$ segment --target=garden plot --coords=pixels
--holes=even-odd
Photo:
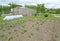
[[[60,25],[60,21],[56,20],[48,20],[48,19],[41,25],[42,20],[43,20],[45,19],[37,18],[26,18],[28,19],[24,18],[26,19],[19,19],[11,21],[5,22],[4,24],[4,22],[0,24],[0,40],[3,41],[55,41],[55,38],[56,40],[57,41],[60,41],[59,38],[60,40],[60,36],[59,34],[58,40],[56,39],[55,34],[57,31],[60,35],[60,31],[59,33],[60,30],[57,30],[60,29],[59,27],[60,27],[59,23]],[[55,22],[56,22],[56,23],[55,24]],[[57,27],[58,27],[59,28],[57,28]]]

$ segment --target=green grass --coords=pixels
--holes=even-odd
[[[36,16],[33,15],[29,16],[24,16],[23,18],[13,19],[13,21],[17,21],[20,20],[23,24],[22,20],[31,19],[38,18],[42,18],[43,19],[47,17],[43,16],[46,14],[40,14]],[[60,18],[55,18],[53,15],[49,14],[48,15],[48,19],[60,19]],[[8,20],[3,21],[3,17],[0,17],[0,22],[7,22]],[[11,19],[10,21],[12,21]],[[59,15],[60,15],[60,14],[59,13]]]

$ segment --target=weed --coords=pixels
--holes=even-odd
[[[31,32],[31,36],[33,36],[35,34]]]
[[[58,33],[56,32],[54,41],[57,41],[58,39]]]
[[[35,18],[38,14],[34,14]]]
[[[55,35],[56,38],[58,38],[58,35]]]
[[[6,31],[4,28],[3,31]]]
[[[15,35],[18,37],[20,35]]]
[[[13,27],[17,26],[15,25],[17,24],[13,24]]]
[[[28,31],[26,29],[22,29],[24,30],[21,32],[23,34]]]
[[[10,27],[13,27],[11,24]]]
[[[57,38],[56,38],[52,41],[57,41],[59,39]]]
[[[28,37],[31,38],[34,34],[32,31]]]
[[[10,34],[11,34],[11,32],[7,32]]]
[[[25,25],[25,24],[21,24],[21,25],[24,29]]]
[[[41,29],[38,27],[36,27],[36,30],[39,31]]]
[[[21,21],[20,24],[24,24],[24,21]]]
[[[23,27],[24,29],[25,25],[25,23],[26,22],[23,21],[19,22],[19,25]]]
[[[39,24],[39,22],[36,23]]]
[[[34,27],[34,24],[31,26]]]
[[[14,30],[14,32],[17,32],[17,30]]]
[[[10,30],[10,27],[8,27],[7,30]]]
[[[26,28],[24,31],[23,29],[23,32],[27,32]]]
[[[8,41],[12,40],[14,37],[13,36],[9,36],[8,39]]]
[[[0,34],[0,37],[3,37],[4,35],[5,34]]]
[[[4,29],[2,28],[4,27],[0,27],[0,30]]]
[[[31,38],[31,36],[27,36],[30,38]]]
[[[47,18],[41,22],[41,26],[44,22],[46,22]]]
[[[21,32],[21,34],[24,34],[24,32]]]
[[[10,24],[9,28],[10,27],[15,27],[17,25],[15,24]]]

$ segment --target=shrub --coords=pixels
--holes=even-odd
[[[48,17],[48,14],[45,14],[44,17]]]
[[[34,16],[37,16],[37,14],[34,14]]]

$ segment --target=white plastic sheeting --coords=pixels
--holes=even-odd
[[[10,16],[4,16],[6,17],[2,19],[4,20],[11,20],[17,18],[24,17],[21,15],[12,15]]]
[[[60,16],[55,14],[54,15],[53,13],[54,17],[59,17],[60,19]]]

